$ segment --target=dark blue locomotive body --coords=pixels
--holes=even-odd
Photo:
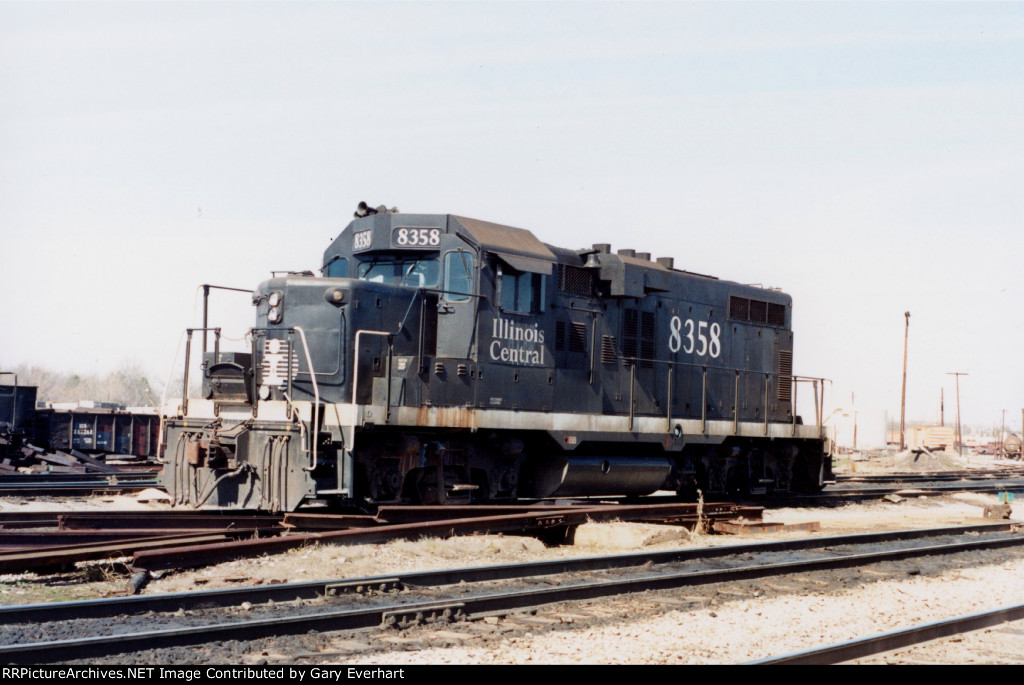
[[[249,351],[234,353],[204,352],[202,398],[184,398],[168,410],[164,481],[176,503],[290,510],[312,501],[452,503],[570,495],[639,495],[665,488],[690,493],[817,491],[829,476],[831,462],[820,425],[822,382],[792,374],[791,298],[785,294],[673,269],[673,261],[599,245],[578,252],[543,244],[529,231],[451,215],[422,215],[381,212],[353,220],[324,253],[322,276],[290,275],[265,281],[255,292],[256,321]],[[806,424],[793,412],[798,389],[813,395],[817,419]]]

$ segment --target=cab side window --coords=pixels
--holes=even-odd
[[[335,278],[343,278],[348,277],[348,260],[343,257],[337,257],[330,262],[327,266],[325,276]]]
[[[445,299],[450,302],[461,302],[469,300],[473,290],[474,257],[471,253],[462,251],[446,253],[444,263],[444,282],[443,286]]]
[[[544,284],[544,275],[533,273],[516,271],[507,265],[500,265],[499,272],[501,295],[501,308],[506,311],[528,314],[538,313],[542,311]]]

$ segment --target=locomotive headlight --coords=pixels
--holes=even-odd
[[[333,305],[340,306],[344,304],[346,299],[346,291],[341,288],[333,287],[335,288],[328,288],[325,292],[324,297],[327,302]]]
[[[281,293],[276,291],[269,293],[267,301],[270,307],[278,307],[281,302]]]
[[[259,389],[259,396],[261,400],[268,400],[271,395],[271,390],[270,386],[266,384],[262,384]]]
[[[280,323],[282,316],[282,310],[278,307],[271,307],[267,314],[268,321],[271,323]]]

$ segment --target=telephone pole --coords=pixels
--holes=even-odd
[[[963,455],[963,451],[961,426],[961,422],[959,388],[959,378],[961,375],[965,376],[970,374],[962,372],[947,372],[947,375],[954,375],[956,379],[957,424],[956,429],[956,438],[959,457]]]
[[[902,384],[901,405],[900,434],[900,451],[905,450],[905,406],[906,388],[907,358],[910,311],[905,311],[905,337]]]
[[[999,438],[999,458],[1005,458],[1005,417],[1006,411],[1004,408],[1002,411],[1002,421],[1001,430]]]

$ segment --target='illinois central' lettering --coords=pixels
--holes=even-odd
[[[489,347],[489,353],[492,360],[515,364],[534,365],[544,365],[544,331],[539,329],[539,324],[535,323],[531,326],[498,317],[493,320],[492,333],[493,340]]]

